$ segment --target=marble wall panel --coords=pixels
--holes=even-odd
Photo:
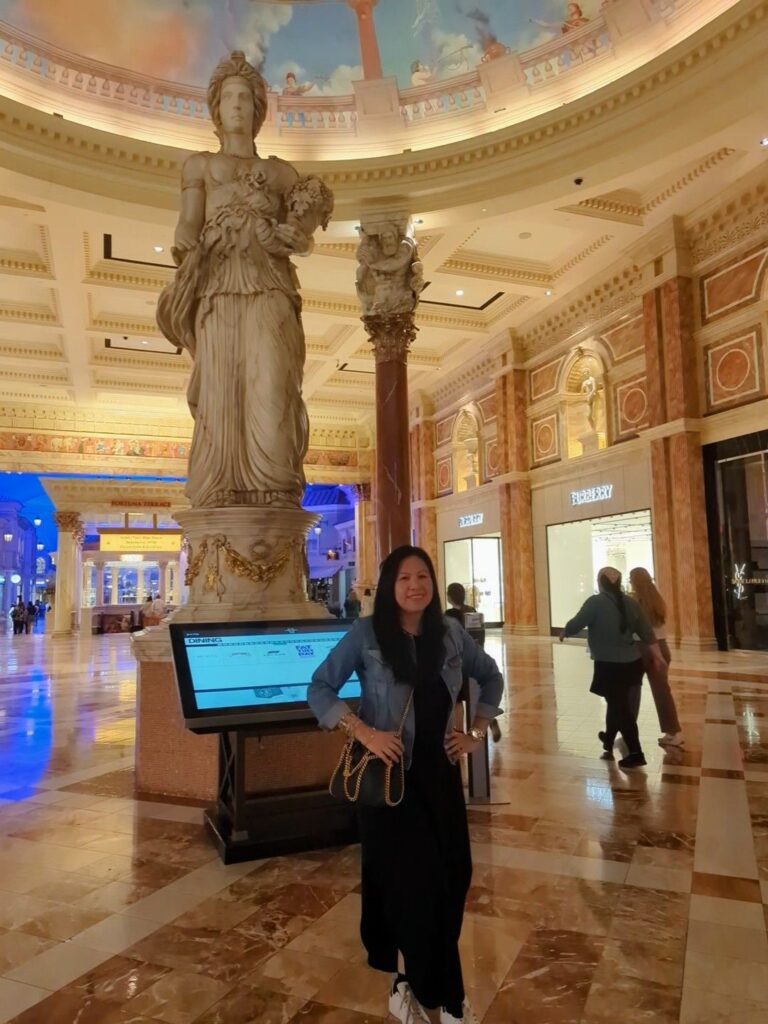
[[[757,301],[760,294],[768,260],[768,247],[764,242],[760,247],[737,260],[717,269],[701,278],[701,295],[702,319],[705,323]]]
[[[438,447],[449,442],[451,440],[453,428],[457,414],[453,413],[449,416],[437,421],[435,425],[436,437],[436,444]]]
[[[635,356],[642,352],[645,342],[643,313],[636,316],[603,333],[602,338],[610,350],[615,364]]]
[[[451,454],[436,460],[435,468],[435,478],[436,492],[438,496],[446,495],[451,493],[453,489],[453,460]]]
[[[554,412],[533,420],[531,424],[531,440],[532,460],[535,465],[539,465],[560,459],[559,429],[558,414]]]
[[[499,474],[499,449],[497,439],[493,438],[486,441],[483,450],[484,454],[483,463],[483,481],[485,482],[492,479]]]
[[[558,376],[564,357],[550,362],[530,371],[530,398],[532,402],[556,393]]]
[[[477,400],[477,404],[479,409],[484,423],[487,423],[495,419],[497,414],[497,397],[495,391]]]
[[[766,394],[762,347],[762,335],[760,326],[756,325],[746,331],[718,341],[705,348],[707,412],[712,413],[761,398]]]
[[[616,437],[622,439],[633,435],[650,425],[650,419],[647,378],[643,375],[616,385],[615,390],[615,413]]]

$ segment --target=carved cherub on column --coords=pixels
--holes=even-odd
[[[356,285],[364,317],[408,313],[413,313],[423,287],[423,266],[418,256],[416,242],[395,225],[386,225],[377,233],[368,233],[361,229],[361,237],[357,252],[359,264]]]

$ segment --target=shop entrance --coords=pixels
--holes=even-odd
[[[548,570],[551,630],[553,634],[563,628],[568,620],[573,617],[586,599],[596,591],[596,574],[602,566],[611,565],[621,571],[626,585],[629,571],[635,567],[644,567],[653,575],[653,547],[650,509],[547,526]]]
[[[713,551],[713,597],[719,645],[730,649],[768,650],[768,431],[707,447],[715,450],[715,483],[717,490],[718,524],[710,523],[710,534]],[[763,449],[749,452],[751,447]]]
[[[460,582],[465,587],[467,604],[474,606],[484,617],[486,626],[498,627],[503,624],[503,598],[501,580],[501,561],[500,538],[496,536],[486,536],[444,542],[445,586],[453,582]]]

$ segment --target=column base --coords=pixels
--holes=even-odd
[[[686,652],[693,653],[718,651],[718,647],[717,640],[713,637],[681,637],[677,639],[676,648],[682,652]]]
[[[502,630],[504,635],[527,637],[530,636],[539,636],[540,632],[537,624],[507,624],[505,623]]]

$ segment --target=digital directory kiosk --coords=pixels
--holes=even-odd
[[[219,785],[216,805],[206,812],[206,822],[225,863],[354,842],[356,834],[352,809],[333,801],[326,788],[293,786],[266,789],[259,785],[259,746],[270,736],[292,734],[298,745],[319,727],[307,703],[307,689],[314,671],[353,624],[347,621],[314,619],[244,623],[170,623],[173,658],[185,727],[196,733],[219,734]],[[360,695],[360,681],[353,675],[339,694],[354,708]]]

